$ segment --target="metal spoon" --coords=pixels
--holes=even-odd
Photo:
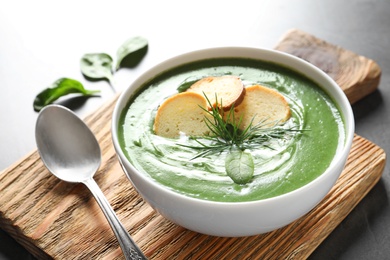
[[[101,153],[99,145],[95,137],[91,131],[80,118],[75,115],[72,111],[64,107],[57,105],[50,105],[41,110],[36,123],[36,141],[39,153],[43,162],[51,173],[60,179],[64,181],[76,183],[82,183],[87,186],[92,193],[107,219],[118,240],[124,255],[126,259],[146,259],[142,252],[132,239],[125,228],[120,222],[104,195],[93,178],[93,176],[100,166],[101,160]]]

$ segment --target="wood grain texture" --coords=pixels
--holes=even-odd
[[[96,175],[95,179],[120,219],[149,259],[297,259],[305,259],[328,236],[380,179],[386,160],[386,155],[380,147],[359,136],[355,136],[350,154],[344,171],[331,191],[319,205],[306,215],[285,227],[263,235],[238,238],[225,238],[208,236],[193,232],[176,225],[165,219],[144,202],[125,177],[117,160],[111,140],[110,128],[112,111],[117,97],[84,119],[98,138],[102,151],[102,165]],[[37,152],[33,151],[0,174],[0,226],[39,259],[124,259],[120,248],[105,218],[91,194],[84,186],[62,182],[48,172],[41,161]]]
[[[301,58],[313,64],[324,71],[336,81],[341,87],[347,96],[351,104],[353,104],[377,89],[381,75],[381,69],[378,64],[374,61],[338,46],[334,45],[305,32],[296,29],[292,29],[285,34],[274,49],[285,52]]]

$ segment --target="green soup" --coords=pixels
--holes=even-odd
[[[250,201],[274,197],[294,190],[310,182],[322,174],[330,164],[336,152],[345,143],[345,129],[342,117],[337,107],[330,97],[314,82],[296,72],[278,65],[255,60],[241,59],[213,59],[183,65],[165,72],[144,84],[132,98],[123,112],[119,124],[119,137],[121,146],[127,157],[136,169],[159,183],[176,192],[200,199],[229,202]],[[285,125],[289,127],[295,126],[305,130],[291,137],[271,141],[267,147],[261,146],[250,151],[253,157],[255,168],[253,180],[246,184],[235,184],[225,173],[225,154],[210,154],[205,157],[191,159],[198,153],[192,149],[178,145],[187,140],[168,139],[153,134],[153,124],[156,111],[164,99],[176,93],[179,85],[187,79],[229,74],[239,76],[246,86],[258,84],[275,89],[284,95],[290,106],[292,115]]]

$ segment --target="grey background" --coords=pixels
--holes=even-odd
[[[147,56],[136,69],[121,69],[115,74],[116,90],[120,92],[145,70],[171,56],[196,49],[223,46],[241,46],[273,48],[284,33],[291,28],[298,28],[327,41],[360,54],[376,61],[383,70],[379,89],[353,106],[357,134],[379,145],[388,153],[390,148],[390,0],[320,1],[302,0],[230,1],[91,1],[28,1],[1,1],[0,14],[0,169],[5,169],[35,149],[34,128],[37,115],[32,106],[34,96],[60,77],[69,77],[81,81],[87,89],[101,89],[103,96],[73,103],[70,107],[82,117],[93,111],[116,94],[105,81],[92,82],[85,80],[79,71],[79,60],[84,53],[105,52],[115,57],[116,50],[122,42],[131,37],[141,35],[147,38],[150,44]],[[387,166],[380,181],[351,213],[312,254],[311,259],[390,259],[390,213],[388,197],[390,192],[389,168]],[[0,229],[0,259],[33,259],[31,255],[4,232]]]

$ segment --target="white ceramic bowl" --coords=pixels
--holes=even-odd
[[[148,70],[132,83],[129,88],[124,91],[117,102],[113,113],[112,124],[112,138],[120,162],[125,173],[141,196],[158,212],[166,218],[179,225],[194,231],[209,235],[231,237],[254,235],[271,231],[284,226],[292,222],[307,213],[321,201],[333,186],[343,169],[352,143],[354,132],[354,120],[351,107],[345,95],[337,84],[326,74],[314,66],[294,56],[272,50],[240,47],[221,47],[195,51],[172,58]],[[139,172],[130,164],[120,146],[118,139],[118,124],[120,115],[129,99],[142,84],[159,74],[169,69],[185,63],[212,58],[222,58],[224,57],[236,57],[257,59],[281,64],[305,75],[322,86],[338,105],[344,118],[346,127],[346,141],[344,147],[338,151],[329,168],[320,176],[305,186],[283,195],[263,200],[247,202],[219,202],[203,200],[185,196],[174,192],[157,183]]]

